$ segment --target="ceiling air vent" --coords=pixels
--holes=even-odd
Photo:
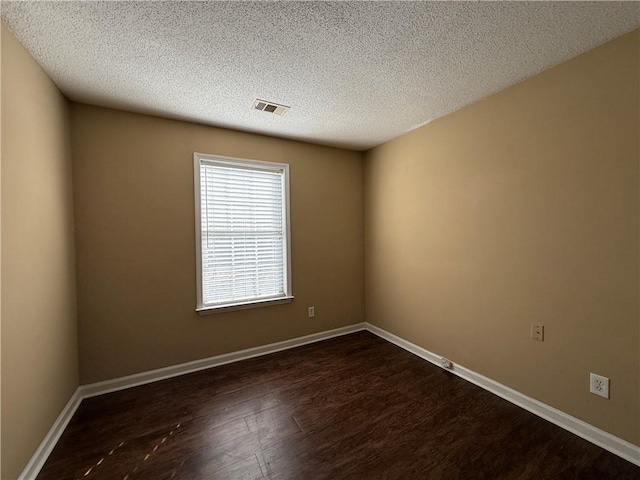
[[[288,106],[282,105],[270,102],[264,100],[256,99],[254,103],[252,108],[258,110],[282,116],[291,108]]]

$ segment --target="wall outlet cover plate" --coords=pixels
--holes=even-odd
[[[590,373],[590,393],[606,398],[609,398],[609,378],[592,373]]]

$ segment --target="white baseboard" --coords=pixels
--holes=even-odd
[[[510,402],[598,446],[640,467],[640,447],[602,430],[559,410],[532,398],[458,364],[454,364],[454,368],[450,371],[454,374]],[[440,356],[405,340],[372,324],[366,323],[366,330],[442,368]]]
[[[261,356],[348,334],[365,329],[365,323],[360,323],[327,331],[252,348],[171,366],[118,378],[101,382],[85,385],[80,387],[82,398],[87,398],[133,387],[226,364]]]
[[[369,323],[361,323],[266,345],[185,363],[78,387],[23,471],[18,480],[33,480],[41,470],[48,457],[83,399],[117,391],[226,364],[273,353],[363,330],[367,330],[376,335],[440,367],[440,356],[439,356]],[[493,393],[508,401],[521,407],[635,464],[640,466],[640,447],[610,434],[552,407],[527,396],[471,370],[456,364],[452,373]]]
[[[244,360],[285,350],[360,331],[365,329],[365,322],[266,345],[176,365],[82,386],[78,388],[62,411],[23,471],[17,480],[34,480],[40,471],[78,407],[83,399],[133,387],[238,361]]]
[[[24,469],[17,480],[34,480],[42,468],[77,409],[82,399],[79,387],[67,403],[49,431]]]

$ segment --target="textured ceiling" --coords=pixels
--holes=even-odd
[[[640,25],[640,4],[632,2],[515,2],[166,2],[2,2],[2,18],[70,100],[355,149],[372,147],[625,33]],[[292,107],[283,117],[250,109],[256,97]]]

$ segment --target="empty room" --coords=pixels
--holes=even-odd
[[[1,413],[0,476],[2,480],[417,479],[440,480],[637,480],[640,476],[640,2],[392,2],[1,1],[1,116],[0,213]]]

